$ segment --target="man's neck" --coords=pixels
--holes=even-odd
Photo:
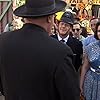
[[[69,35],[67,34],[63,34],[65,35],[59,34],[59,36],[63,39],[67,37]]]
[[[30,19],[26,18],[25,21],[25,23],[29,23],[37,25],[43,28],[47,31],[47,28],[46,25],[47,27],[46,23],[39,19],[38,20],[36,19]]]

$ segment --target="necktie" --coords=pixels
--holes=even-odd
[[[63,40],[59,40],[65,44],[65,40],[61,39]]]

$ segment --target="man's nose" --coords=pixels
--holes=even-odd
[[[64,23],[62,26],[63,27],[65,27]]]
[[[75,30],[75,33],[77,33],[77,30]]]

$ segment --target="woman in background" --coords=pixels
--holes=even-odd
[[[85,56],[84,61],[81,72],[80,83],[81,94],[85,96],[84,97],[87,99],[85,100],[100,100],[100,23],[99,21],[96,25],[96,34],[94,36],[98,41],[92,43],[85,48],[85,54],[86,52]]]

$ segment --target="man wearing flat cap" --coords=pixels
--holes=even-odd
[[[71,49],[67,46],[66,46],[62,43],[60,43],[54,39],[49,36],[48,33],[51,29],[53,24],[54,24],[54,14],[59,11],[64,9],[65,5],[67,4],[63,1],[59,1],[55,2],[55,0],[26,0],[25,4],[16,9],[15,8],[14,14],[17,16],[22,17],[25,19],[25,23],[21,29],[10,32],[3,33],[0,37],[0,73],[3,86],[4,96],[5,94],[5,100],[79,100],[79,86],[78,77],[76,73],[72,64],[72,59],[73,55]]]

